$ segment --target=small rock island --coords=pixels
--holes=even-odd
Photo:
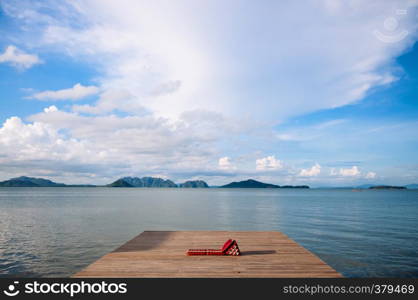
[[[383,185],[380,185],[376,186],[372,186],[368,188],[371,189],[394,189],[399,190],[408,189],[404,186],[397,186]]]

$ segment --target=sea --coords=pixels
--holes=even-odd
[[[281,231],[316,255],[346,277],[418,277],[418,190],[293,189],[178,189],[82,187],[47,188],[1,187],[0,192],[0,277],[68,277],[145,230],[228,230]]]

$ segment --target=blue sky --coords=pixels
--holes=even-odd
[[[418,106],[417,102],[418,86],[417,1],[306,1],[303,5],[294,1],[265,1],[261,3],[250,1],[115,1],[10,1],[0,1],[0,180],[22,175],[43,177],[70,183],[107,183],[121,176],[161,176],[175,180],[202,179],[213,185],[250,178],[281,184],[308,184],[312,186],[343,186],[367,183],[406,184],[418,182]]]

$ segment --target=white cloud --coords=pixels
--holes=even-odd
[[[349,176],[354,177],[352,176],[357,176],[361,173],[357,166],[353,166],[352,168],[341,168],[339,172],[340,175],[345,176]]]
[[[218,160],[218,167],[222,170],[230,170],[235,169],[235,167],[231,162],[229,157],[223,157]]]
[[[365,177],[367,179],[372,179],[376,178],[376,175],[378,175],[374,172],[368,172]]]
[[[4,53],[0,54],[0,63],[8,63],[15,67],[19,69],[28,69],[34,65],[42,63],[42,62],[37,55],[32,54],[28,54],[23,51],[18,49],[16,46],[10,45],[5,49]]]
[[[13,162],[27,162],[39,160],[62,161],[71,160],[82,155],[92,155],[85,147],[82,142],[72,139],[64,139],[53,126],[39,122],[35,122],[31,124],[25,124],[19,117],[8,118],[0,129],[0,160],[5,167]]]
[[[259,158],[261,159],[256,159],[256,170],[277,170],[282,168],[283,166],[282,162],[279,160],[274,157],[276,156],[267,156],[269,157]]]
[[[389,84],[397,79],[395,58],[407,50],[416,41],[415,2],[397,1],[340,2],[330,5],[328,1],[307,1],[303,3],[273,2],[261,6],[257,3],[247,4],[238,1],[225,5],[224,1],[213,1],[206,3],[154,1],[151,6],[148,1],[105,1],[92,0],[75,3],[56,11],[58,17],[41,18],[43,22],[39,46],[46,46],[98,65],[103,74],[98,80],[104,89],[116,87],[127,90],[139,99],[141,105],[160,115],[177,118],[184,110],[205,109],[239,115],[251,111],[252,115],[265,120],[280,119],[322,109],[333,108],[361,100],[372,88]],[[384,19],[394,16],[398,19],[400,30],[406,29],[410,34],[396,43],[386,43],[380,40],[372,32],[376,30],[384,31]],[[43,10],[25,7],[25,22],[38,25]],[[5,12],[17,18],[22,15],[21,10],[9,8]],[[76,16],[82,26],[68,26]],[[406,15],[396,15],[399,6],[408,11]],[[219,14],[220,7],[225,14]],[[264,80],[268,75],[271,80]]]
[[[52,105],[53,106],[50,106],[44,109],[45,114],[46,113],[59,111],[58,110],[58,108],[56,106]]]
[[[47,101],[52,100],[79,100],[89,96],[97,94],[99,92],[99,88],[95,86],[84,86],[78,83],[71,88],[59,90],[52,91],[50,90],[36,93],[29,97],[28,98]]]
[[[142,105],[140,99],[139,99],[127,91],[126,90],[108,89],[102,93],[97,101],[94,105],[76,105],[72,106],[72,110],[76,112],[80,112],[92,114],[104,114],[112,112],[116,110],[132,114],[139,115],[143,114],[147,111]]]
[[[109,166],[109,170],[104,173],[111,173],[115,176],[130,174],[154,173],[159,174],[173,174],[186,172],[195,174],[218,173],[222,170],[236,170],[229,158],[220,159],[220,166],[213,166],[212,162],[220,157],[217,144],[229,135],[236,128],[223,125],[226,121],[221,115],[207,113],[206,118],[203,112],[196,114],[201,118],[194,118],[186,114],[176,122],[149,114],[133,115],[122,117],[114,115],[83,115],[73,112],[68,112],[50,107],[43,112],[29,117],[30,122],[46,124],[58,132],[62,132],[66,138],[70,138],[82,142],[92,153],[104,153],[98,162],[93,155],[82,155],[82,159],[95,166]],[[124,166],[124,172],[117,166]],[[223,127],[221,131],[219,126]]]
[[[300,176],[309,177],[316,176],[320,174],[321,172],[321,166],[317,163],[309,169],[302,169],[299,174]]]

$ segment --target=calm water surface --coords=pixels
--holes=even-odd
[[[418,277],[418,191],[366,190],[362,191],[313,189],[309,190],[288,189],[282,190],[250,189],[146,189],[112,188],[0,188],[0,277],[21,276],[61,277],[71,275],[106,253],[145,230],[280,230],[313,252],[345,276],[356,277],[384,276],[389,277]]]

